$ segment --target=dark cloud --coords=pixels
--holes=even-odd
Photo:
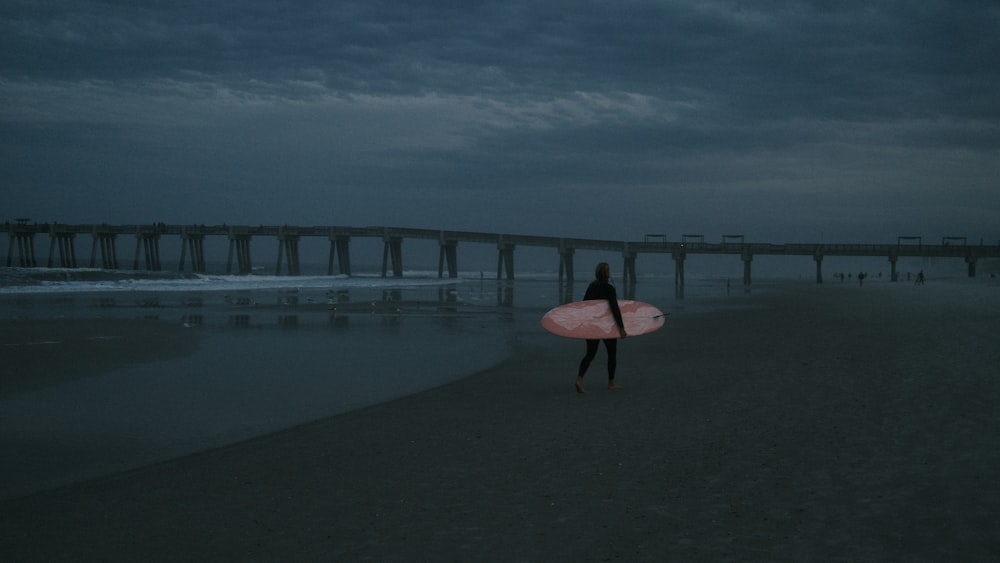
[[[437,2],[381,1],[283,3],[35,1],[12,0],[0,8],[0,178],[17,213],[45,220],[171,221],[290,222],[404,223],[409,225],[535,231],[544,228],[586,235],[594,208],[615,217],[637,217],[630,225],[602,225],[607,236],[624,237],[640,224],[667,220],[699,230],[746,226],[778,239],[785,233],[832,233],[837,225],[858,236],[942,224],[998,239],[1000,106],[994,87],[1000,82],[1000,9],[992,2],[757,2],[717,1]],[[979,205],[960,205],[946,194],[961,194]]]

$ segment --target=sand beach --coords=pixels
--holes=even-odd
[[[603,349],[587,375],[588,394],[576,395],[572,385],[583,343],[560,339],[531,326],[519,327],[512,356],[492,367],[438,387],[205,452],[0,501],[0,553],[5,561],[988,561],[1000,559],[1000,426],[996,409],[1000,401],[1000,285],[989,279],[955,279],[925,284],[776,282],[705,309],[678,304],[663,308],[672,314],[660,332],[624,340],[619,349],[619,393],[604,390]]]

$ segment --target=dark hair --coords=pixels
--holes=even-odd
[[[605,262],[600,262],[596,267],[595,272],[595,276],[598,281],[602,281],[607,282],[610,278],[610,268],[609,264]]]

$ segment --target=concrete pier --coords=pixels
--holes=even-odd
[[[35,256],[34,237],[32,233],[18,233],[17,240],[19,259],[19,263],[24,267],[37,267],[37,261]]]
[[[944,237],[941,244],[923,244],[920,236],[900,236],[894,244],[781,244],[745,242],[742,235],[724,235],[721,243],[705,242],[704,235],[682,235],[682,240],[670,242],[665,235],[648,235],[641,242],[406,228],[330,226],[282,226],[172,225],[163,223],[136,225],[29,223],[29,219],[18,219],[15,224],[5,223],[8,240],[6,266],[38,267],[34,236],[41,233],[50,237],[46,266],[77,267],[74,244],[75,235],[88,234],[92,237],[90,267],[118,269],[116,237],[122,235],[137,236],[133,268],[161,269],[159,239],[178,235],[182,242],[179,269],[183,271],[188,262],[194,272],[205,272],[204,239],[211,236],[228,236],[230,245],[226,272],[232,274],[234,257],[240,274],[252,273],[250,243],[253,237],[275,237],[279,242],[277,271],[285,267],[290,275],[301,275],[298,243],[304,237],[326,237],[330,244],[328,273],[333,274],[335,260],[340,274],[351,275],[350,241],[357,237],[383,240],[382,274],[387,275],[391,264],[393,277],[403,277],[402,242],[407,239],[438,241],[439,246],[438,269],[441,278],[446,268],[450,278],[458,277],[457,244],[495,245],[497,249],[497,279],[514,280],[514,251],[517,246],[552,248],[558,252],[560,277],[572,287],[575,251],[584,250],[623,256],[622,281],[625,286],[635,282],[638,254],[672,255],[675,266],[675,283],[679,289],[684,287],[685,261],[688,254],[731,255],[743,261],[743,285],[750,285],[752,260],[755,254],[812,257],[816,264],[816,283],[822,283],[822,261],[826,256],[887,258],[891,266],[891,280],[898,281],[898,259],[916,257],[964,260],[969,277],[976,276],[979,260],[1000,258],[1000,243],[970,245],[965,237]]]
[[[515,244],[503,242],[502,237],[498,244],[498,258],[497,273],[496,280],[502,279],[502,274],[506,273],[506,280],[514,280],[514,256]]]
[[[6,265],[11,266],[11,261],[14,247],[16,244],[18,257],[18,265],[21,267],[37,267],[37,261],[35,257],[34,238],[34,232],[22,230],[12,230],[10,232],[10,240],[8,248],[8,255]]]
[[[626,242],[625,248],[623,251],[623,266],[622,275],[623,283],[626,287],[636,283],[636,261],[637,253],[630,250]]]
[[[294,233],[289,233],[283,230],[278,234],[278,254],[275,275],[281,275],[282,260],[284,255],[287,268],[288,275],[299,275],[301,271],[298,248],[300,236]]]
[[[182,248],[179,267],[179,271],[183,272],[185,268],[186,253],[190,255],[191,268],[194,273],[206,273],[206,268],[204,250],[204,243],[205,233],[198,231],[185,231],[182,235]]]
[[[235,253],[237,260],[238,273],[242,275],[250,274],[252,270],[252,266],[250,248],[251,235],[243,233],[239,233],[231,230],[229,234],[229,247],[226,274],[232,274],[232,262]]]
[[[743,279],[743,285],[747,286],[751,285],[751,266],[753,258],[752,253],[748,250],[744,250],[741,255],[743,263],[744,268]]]
[[[968,277],[976,277],[976,268],[977,258],[973,256],[968,256],[965,258],[967,265],[967,273]]]
[[[328,275],[333,275],[333,266],[336,257],[338,261],[339,274],[351,276],[350,251],[350,235],[333,233],[329,235],[330,247],[328,266]]]
[[[50,243],[47,267],[54,267],[54,259],[58,252],[59,263],[58,266],[64,268],[76,268],[77,264],[75,254],[75,233],[58,231],[56,225],[52,225],[50,229]]]
[[[443,278],[444,268],[447,264],[448,274],[450,279],[454,279],[458,277],[457,255],[457,247],[458,241],[453,239],[446,239],[443,233],[439,244],[438,278]]]
[[[97,253],[100,252],[102,269],[118,269],[116,242],[117,233],[107,230],[99,230],[95,227],[92,236],[93,236],[90,263],[90,268],[97,268]]]
[[[574,259],[575,249],[571,247],[566,247],[565,241],[560,241],[559,254],[560,258],[559,265],[558,281],[561,283],[565,282],[571,286],[574,282]]]
[[[685,271],[685,264],[686,254],[682,249],[671,253],[675,264],[674,278],[675,284],[675,298],[680,299],[684,299]]]
[[[402,237],[389,235],[383,236],[384,246],[381,274],[382,278],[387,276],[387,268],[391,260],[392,269],[394,278],[401,278],[403,274],[402,257]]]
[[[161,264],[159,248],[159,243],[160,237],[159,233],[149,232],[141,232],[136,234],[136,250],[133,263],[133,269],[138,270],[140,261],[140,253],[143,256],[146,270],[155,271],[161,270]]]

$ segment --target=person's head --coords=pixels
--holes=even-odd
[[[596,267],[595,272],[595,276],[598,281],[606,282],[610,280],[611,275],[610,268],[609,264],[605,262],[600,262]]]

